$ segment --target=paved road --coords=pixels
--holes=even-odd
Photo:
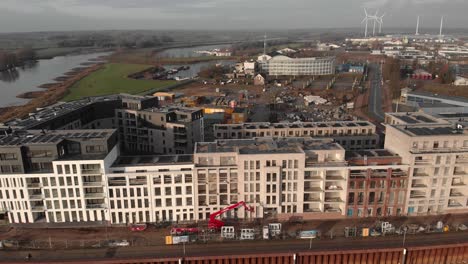
[[[369,99],[369,111],[370,115],[378,121],[383,122],[384,120],[384,112],[382,107],[383,105],[382,82],[382,75],[381,68],[379,64],[373,63],[369,65],[369,76],[371,88]]]
[[[135,247],[104,249],[65,250],[9,251],[0,252],[0,262],[6,262],[13,263],[16,261],[24,261],[25,257],[31,252],[33,263],[49,263],[54,261],[58,263],[68,260],[127,259],[157,258],[174,257],[183,257],[183,245],[173,245],[171,246]],[[255,254],[266,253],[291,253],[309,251],[309,240],[276,240],[272,241],[266,241],[248,242],[244,241],[222,242],[207,244],[188,244],[185,246],[186,256],[204,256],[227,255]],[[403,236],[387,236],[389,237],[347,238],[340,238],[330,239],[328,238],[313,240],[312,251],[337,250],[368,249],[387,248],[402,248],[403,244]],[[442,245],[462,243],[468,243],[468,232],[454,232],[452,233],[424,234],[418,235],[406,235],[405,247]]]

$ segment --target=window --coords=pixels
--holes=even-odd
[[[52,151],[48,150],[32,150],[31,153],[31,157],[33,158],[37,158],[52,157]]]
[[[86,152],[89,153],[100,153],[105,152],[105,149],[103,145],[95,145],[91,146],[86,146]]]
[[[14,153],[0,153],[0,160],[17,160],[17,155]]]

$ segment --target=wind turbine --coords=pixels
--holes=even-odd
[[[369,16],[367,12],[367,9],[365,8],[364,7],[365,17],[362,21],[361,24],[365,22],[365,38],[367,38],[368,32],[368,26]]]
[[[416,33],[414,34],[419,35],[419,28],[420,20],[420,16],[417,17],[417,18]]]
[[[387,13],[383,13],[383,15],[379,17],[378,16],[379,28],[379,34],[380,34],[382,33],[383,19],[386,14]]]
[[[376,26],[376,25],[379,21],[378,14],[379,10],[377,10],[375,14],[375,15],[369,17],[374,20],[373,29],[373,36],[375,36]]]

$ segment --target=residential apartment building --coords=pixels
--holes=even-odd
[[[375,125],[367,121],[337,121],[335,122],[312,122],[290,123],[255,123],[233,124],[218,124],[214,125],[214,134],[216,139],[248,139],[258,137],[271,137],[275,138],[290,137],[332,138],[347,150],[352,150],[378,148],[380,144]]]
[[[30,131],[20,134],[12,134],[0,138],[0,213],[7,216],[10,222],[20,223],[92,221],[109,221],[107,206],[107,187],[104,173],[106,169],[118,155],[117,140],[117,135],[114,130],[70,130],[52,132]]]
[[[22,119],[14,119],[0,124],[0,130],[12,129],[31,130],[59,130],[82,129],[108,129],[115,128],[114,117],[114,109],[120,107],[121,103],[120,95],[108,95],[110,96],[90,97],[70,102],[62,102],[43,108],[38,109],[35,113],[29,113],[29,117]]]
[[[128,153],[175,154],[192,154],[196,142],[203,141],[204,137],[203,111],[197,108],[175,107],[156,108],[157,98],[153,97],[126,96],[122,98],[122,107],[116,110],[116,117],[123,151]]]
[[[16,119],[0,124],[0,130],[4,131],[40,129],[46,130],[93,129],[111,129],[118,128],[121,150],[130,153],[169,154],[192,154],[195,142],[204,140],[203,114],[201,109],[169,106],[159,107],[158,97],[150,96],[141,96],[124,94],[98,97],[93,97],[65,103],[60,103],[41,109],[24,119]]]
[[[270,138],[256,138],[254,139],[228,140],[221,140],[211,143],[198,143],[194,157],[197,182],[196,191],[200,216],[207,216],[211,213],[238,201],[244,201],[255,208],[254,216],[239,209],[237,217],[242,218],[260,218],[264,217],[287,218],[293,215],[300,215],[306,218],[334,218],[343,216],[345,208],[347,177],[347,169],[345,165],[344,154],[345,150],[338,144],[329,139],[293,138],[274,139]]]
[[[466,184],[468,180],[468,132],[463,125],[452,124],[441,120],[425,120],[425,114],[417,113],[407,114],[403,113],[392,113],[385,116],[391,123],[386,125],[386,131],[385,148],[390,150],[402,157],[402,162],[410,166],[408,188],[405,210],[408,215],[468,212],[468,188]],[[400,119],[400,124],[392,124],[394,119]]]
[[[408,174],[409,166],[401,163],[401,157],[387,150],[381,149],[379,150],[371,150],[351,151],[346,154],[346,158],[349,168],[349,175],[347,193],[347,204],[346,215],[349,217],[376,217],[399,216],[404,214],[405,202],[408,186]]]
[[[251,213],[240,209],[225,213],[222,218],[264,218],[287,219],[293,216],[301,216],[305,219],[335,219],[349,217],[376,217],[468,212],[467,196],[468,168],[468,139],[464,128],[422,113],[386,114],[386,134],[385,149],[377,149],[348,151],[332,138],[314,138],[309,135],[275,135],[275,130],[256,138],[227,139],[196,143],[192,155],[120,155],[117,145],[118,132],[114,130],[21,131],[0,137],[0,214],[5,214],[11,223],[46,223],[92,221],[116,224],[169,221],[195,221],[208,219],[210,214],[242,200],[256,209]],[[145,109],[134,114],[144,114]]]
[[[335,73],[335,57],[323,57],[301,58],[292,58],[282,55],[272,57],[268,56],[261,56],[257,62],[259,66],[261,72],[274,76],[297,76],[306,75],[310,76],[317,75],[331,75]]]
[[[110,219],[113,224],[170,221],[185,221],[198,219],[196,214],[195,195],[194,189],[195,183],[194,174],[193,155],[177,155],[171,156],[125,156],[119,157],[109,169],[107,175],[107,180],[109,196]]]

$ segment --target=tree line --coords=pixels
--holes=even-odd
[[[1,51],[0,49],[0,71],[4,71],[13,69],[16,67],[24,65],[27,61],[34,61],[36,58],[36,52],[31,48],[23,48],[15,51],[10,52],[6,51]]]

